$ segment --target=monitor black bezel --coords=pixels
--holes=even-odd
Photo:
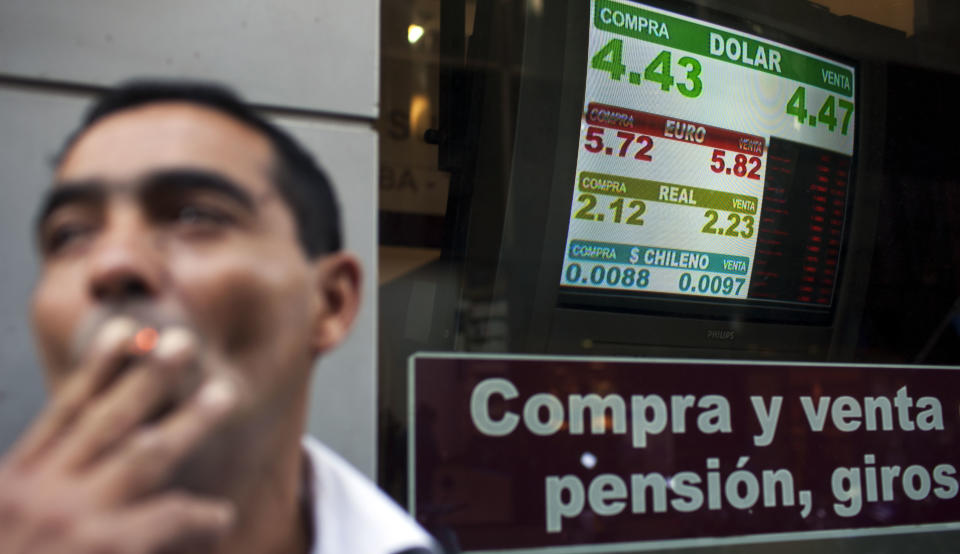
[[[559,243],[546,243],[544,248],[557,250],[560,254],[544,261],[543,270],[548,274],[555,268],[556,307],[651,315],[689,317],[704,319],[749,321],[824,326],[833,324],[846,271],[851,231],[850,226],[857,188],[857,166],[862,126],[860,122],[859,108],[863,94],[859,62],[776,27],[741,15],[679,0],[619,0],[629,3],[654,7],[756,36],[854,67],[854,101],[858,109],[854,113],[854,139],[837,272],[830,306],[810,305],[786,301],[751,299],[732,299],[652,292],[624,292],[561,285],[561,274],[569,224],[569,211],[574,194],[576,158],[580,147],[579,135],[558,137],[557,144],[558,159],[573,157],[573,172],[554,170],[554,189],[565,209],[563,227]],[[576,117],[578,130],[585,97],[589,35],[592,2],[585,2],[569,28],[580,28],[578,33],[568,33],[567,40],[574,39],[566,48],[580,54],[569,57],[579,60],[579,66],[571,59],[565,65],[564,84],[575,83],[575,88],[565,88],[566,93],[561,101],[561,117]],[[562,189],[562,180],[568,177],[566,188]],[[546,237],[556,236],[548,232]]]

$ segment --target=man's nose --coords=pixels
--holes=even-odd
[[[97,301],[110,303],[147,299],[157,294],[162,276],[162,268],[156,232],[135,210],[115,210],[108,217],[89,254],[89,286],[91,296]]]

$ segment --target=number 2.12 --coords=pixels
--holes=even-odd
[[[621,196],[609,204],[609,209],[612,210],[613,223],[624,223],[632,225],[643,225],[644,221],[641,217],[645,212],[646,208],[645,204],[642,200],[636,199],[631,200],[626,206],[631,211],[624,220],[625,210],[625,199]],[[602,222],[605,218],[604,213],[595,213],[593,210],[597,207],[598,201],[596,196],[586,193],[581,193],[576,200],[583,205],[575,213],[574,217],[584,220]]]

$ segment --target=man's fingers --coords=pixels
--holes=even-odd
[[[97,467],[95,478],[99,483],[98,488],[104,487],[108,495],[115,499],[132,498],[155,489],[178,463],[227,416],[237,401],[236,385],[226,377],[211,377],[190,400],[156,424],[139,430],[116,448],[114,454]]]
[[[92,345],[90,354],[83,365],[77,368],[17,446],[11,451],[10,460],[16,464],[29,464],[53,442],[77,417],[89,401],[103,386],[117,369],[129,353],[136,327],[134,320],[124,317],[119,317],[111,320],[105,324]]]
[[[136,554],[155,554],[165,552],[178,552],[191,547],[212,546],[228,532],[233,523],[235,512],[230,503],[223,501],[204,499],[182,493],[173,492],[161,495],[122,513],[105,515],[86,524],[80,532],[83,537],[82,541],[96,551]]]
[[[182,328],[174,327],[163,331],[153,351],[124,373],[115,384],[101,394],[89,409],[85,411],[58,448],[50,462],[58,467],[79,468],[119,442],[142,424],[161,407],[163,402],[174,397],[181,384],[190,380],[184,374],[189,368],[195,354],[195,340],[190,332]]]

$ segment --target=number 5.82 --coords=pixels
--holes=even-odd
[[[761,180],[760,171],[762,164],[761,158],[754,156],[749,158],[743,154],[737,154],[734,159],[734,165],[729,168],[726,164],[725,156],[726,152],[720,149],[715,149],[711,159],[712,163],[710,167],[713,172],[720,174],[724,173],[728,175],[732,174],[738,177],[746,177],[750,179]]]

